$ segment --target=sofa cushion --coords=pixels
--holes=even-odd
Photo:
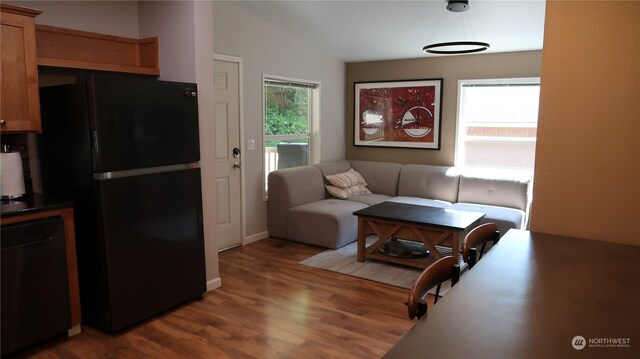
[[[392,202],[396,202],[417,205],[427,206],[441,208],[449,208],[453,205],[446,201],[429,199],[425,198],[404,196],[397,196],[389,199],[386,201]]]
[[[361,185],[354,185],[349,187],[343,188],[327,185],[326,188],[330,195],[339,199],[346,199],[354,195],[358,195],[367,194],[371,193],[365,186],[360,184]]]
[[[327,199],[304,204],[289,209],[287,216],[287,239],[309,244],[335,249],[357,240],[357,217],[352,213],[368,206],[358,202],[335,199]]]
[[[440,200],[452,203],[456,202],[458,198],[459,172],[454,168],[450,167],[423,165],[404,165],[401,170],[399,178],[398,191],[398,196],[418,197],[434,199]]]
[[[346,188],[359,185],[363,185],[366,186],[367,184],[363,177],[356,171],[352,167],[348,171],[332,175],[325,176],[328,182],[333,186],[341,188]]]
[[[383,202],[392,198],[391,196],[380,194],[371,193],[369,194],[355,195],[348,198],[349,201],[353,201],[365,204],[369,206],[377,204]]]
[[[494,170],[490,173],[477,170],[471,171],[467,170],[461,174],[457,201],[464,203],[479,203],[497,206],[501,206],[526,210],[528,205],[528,193],[530,181],[530,174],[519,172],[512,172],[508,174],[503,174]]]
[[[351,166],[363,176],[368,185],[367,186],[372,193],[381,194],[392,196],[397,196],[398,180],[402,164],[385,162],[363,161],[351,161]]]
[[[315,165],[321,172],[324,177],[331,175],[348,171],[352,167],[350,162],[345,160],[340,161],[330,162]]]
[[[458,210],[478,212],[482,212],[486,214],[480,221],[481,224],[491,222],[495,222],[497,225],[501,236],[505,234],[509,229],[523,229],[525,215],[524,211],[516,209],[496,206],[467,203],[454,203],[451,208]]]

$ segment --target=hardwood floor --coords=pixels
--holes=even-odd
[[[222,287],[204,295],[204,299],[191,302],[116,335],[108,335],[84,326],[82,333],[72,338],[64,338],[20,354],[20,357],[49,358],[311,358],[379,358],[416,322],[408,320],[404,303],[409,295],[407,290],[301,265],[297,262],[325,250],[321,248],[270,238],[246,246],[225,251],[219,255],[220,272]]]

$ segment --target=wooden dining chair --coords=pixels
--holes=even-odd
[[[486,247],[487,242],[492,241],[493,245],[498,243],[500,236],[497,225],[495,223],[491,222],[476,227],[465,236],[462,247],[462,257],[464,262],[467,263],[470,269],[475,265],[477,261],[481,259]],[[480,246],[480,252],[478,257],[478,246]]]
[[[456,284],[460,276],[460,267],[458,261],[452,256],[447,256],[439,259],[429,266],[422,272],[414,283],[409,295],[409,299],[407,303],[409,319],[413,319],[415,317],[420,318],[427,313],[427,305],[425,299],[429,291],[435,287],[436,289],[434,304],[436,303],[439,295],[441,284],[447,280],[451,280],[452,286]]]

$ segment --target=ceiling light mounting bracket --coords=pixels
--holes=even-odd
[[[423,52],[434,54],[466,54],[479,52],[487,50],[490,46],[490,44],[486,42],[474,41],[452,41],[450,42],[441,42],[427,45],[423,47]],[[461,13],[467,11],[469,8],[468,0],[447,0],[447,4],[446,9],[451,12]],[[469,24],[471,26],[470,21]]]
[[[468,0],[449,0],[447,5],[446,8],[448,11],[455,12],[463,12],[468,10],[469,9]]]

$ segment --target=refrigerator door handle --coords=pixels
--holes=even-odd
[[[136,176],[183,170],[200,168],[200,162],[189,163],[163,166],[126,170],[98,173],[94,173],[93,176],[94,180],[107,180],[126,177]]]

